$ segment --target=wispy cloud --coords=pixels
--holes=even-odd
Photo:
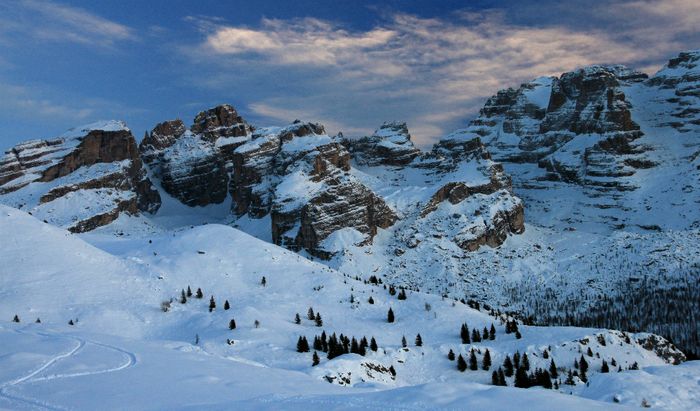
[[[404,13],[391,13],[384,23],[367,30],[352,30],[339,24],[312,18],[283,20],[263,18],[257,26],[232,26],[218,19],[190,18],[205,35],[204,41],[187,50],[189,57],[194,53],[206,63],[207,80],[197,83],[218,90],[229,88],[237,95],[244,94],[255,116],[278,121],[288,114],[310,116],[356,130],[370,130],[384,120],[406,119],[418,143],[428,143],[473,116],[485,99],[501,88],[517,85],[539,75],[556,75],[580,66],[599,63],[622,63],[651,70],[699,37],[697,32],[700,3],[686,0],[653,1],[636,0],[609,4],[594,3],[585,8],[559,6],[555,11],[569,13],[568,24],[550,24],[556,20],[545,15],[537,24],[520,24],[504,11],[461,12],[450,18],[426,18]]]
[[[67,105],[43,96],[40,91],[28,87],[4,83],[0,83],[0,93],[3,97],[0,101],[0,109],[4,112],[11,112],[15,116],[39,116],[42,120],[46,118],[54,120],[58,119],[61,120],[68,118],[74,120],[82,121],[94,114],[94,110],[91,108]]]
[[[119,42],[137,40],[135,30],[127,26],[107,19],[80,8],[68,6],[50,1],[36,0],[18,0],[16,1],[5,1],[0,4],[0,35],[5,43],[10,43],[20,40],[24,46],[27,39],[44,42],[61,42],[74,43],[101,48],[112,48]]]

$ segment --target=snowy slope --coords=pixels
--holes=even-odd
[[[150,231],[124,236],[95,232],[78,236],[43,223],[20,210],[0,207],[0,228],[8,242],[0,257],[4,274],[0,278],[0,315],[7,319],[0,330],[3,350],[0,354],[0,405],[14,409],[53,408],[100,409],[191,409],[204,407],[222,410],[237,405],[245,409],[281,406],[295,408],[325,402],[336,408],[379,408],[393,398],[403,408],[420,408],[439,395],[439,405],[447,408],[490,401],[505,407],[519,401],[530,401],[535,409],[606,407],[605,404],[547,391],[489,387],[491,370],[460,373],[446,356],[449,349],[467,356],[470,348],[490,351],[495,366],[517,350],[528,354],[532,368],[547,367],[552,358],[564,370],[590,346],[600,357],[589,357],[591,382],[595,381],[601,360],[614,358],[623,367],[636,362],[641,366],[675,367],[663,364],[674,360],[658,344],[650,350],[643,347],[648,335],[630,335],[629,345],[621,333],[595,329],[520,326],[522,339],[506,333],[499,319],[452,300],[410,291],[406,300],[399,300],[382,287],[361,282],[232,228],[216,224]],[[351,353],[329,360],[322,355],[319,366],[311,367],[311,353],[296,353],[297,338],[303,334],[310,340],[322,331],[376,339],[380,349],[363,356]],[[460,343],[459,328],[464,321],[477,330],[495,324],[497,338],[470,345]],[[178,302],[180,290],[189,286],[204,289],[204,299],[190,298],[186,305]],[[323,327],[318,327],[305,317],[309,306],[322,315]],[[175,297],[170,312],[160,311],[160,302]],[[389,306],[396,313],[396,323],[385,322]],[[216,298],[217,308],[211,314],[207,308],[210,295]],[[417,348],[412,341],[419,332],[425,344]],[[395,377],[381,369],[391,366],[397,371]],[[301,325],[294,324],[294,313],[302,314]],[[236,319],[237,329],[228,329],[230,318]],[[400,347],[403,335],[410,342],[407,348]],[[223,310],[224,299],[230,301],[231,310]],[[20,324],[8,321],[17,313]],[[542,358],[545,347],[551,359]]]

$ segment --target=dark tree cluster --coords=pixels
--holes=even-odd
[[[311,307],[310,306],[307,312],[307,319],[314,322],[314,324],[318,327],[322,327],[323,325],[323,321],[321,316],[319,312],[314,312],[313,308]],[[298,313],[295,318],[295,323],[299,324],[301,321]]]
[[[397,297],[399,301],[400,300],[406,300],[407,298],[406,292],[404,288],[401,288]]]
[[[356,337],[349,337],[342,334],[338,336],[334,333],[328,337],[324,330],[320,335],[316,335],[313,340],[313,349],[319,351],[327,353],[327,359],[332,359],[344,354],[354,353],[363,356],[367,355],[367,349],[377,352],[378,346],[376,340],[372,336],[370,343],[364,336],[358,340]]]
[[[697,314],[700,310],[700,266],[679,264],[674,270],[655,269],[643,265],[638,261],[629,259],[629,251],[624,250],[606,257],[606,261],[593,261],[593,271],[614,270],[621,274],[615,282],[605,287],[613,292],[603,293],[592,288],[582,289],[580,293],[568,294],[564,300],[555,288],[537,289],[520,284],[507,290],[508,297],[513,301],[521,301],[523,311],[542,325],[563,325],[626,330],[632,332],[650,332],[666,337],[682,350],[690,359],[697,359],[700,354],[700,323],[697,319]],[[618,265],[611,269],[611,262]]]
[[[496,336],[496,330],[494,325],[492,323],[490,329],[486,327],[480,332],[476,328],[472,330],[471,335],[467,323],[463,323],[460,329],[460,337],[463,344],[477,343],[486,340],[495,340]]]
[[[308,352],[310,351],[310,347],[308,342],[305,336],[300,336],[297,342],[297,344],[296,348],[297,352],[302,353]]]

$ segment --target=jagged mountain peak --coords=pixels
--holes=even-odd
[[[23,209],[42,219],[75,232],[88,231],[113,221],[123,213],[137,214],[141,211],[152,213],[158,210],[160,203],[160,196],[149,180],[143,167],[134,137],[124,123],[119,121],[95,122],[69,130],[59,138],[51,140],[36,140],[18,145],[8,150],[0,161],[0,201],[18,208]]]
[[[412,162],[420,154],[420,150],[414,146],[407,126],[405,122],[391,121],[382,124],[371,136],[367,136],[356,139],[349,139],[345,140],[345,144],[352,153],[354,158],[359,164],[372,165],[404,166]]]
[[[228,104],[223,104],[197,114],[191,127],[191,131],[195,134],[201,134],[209,140],[213,141],[223,137],[243,137],[251,133],[251,128],[243,118],[238,113],[234,107]]]

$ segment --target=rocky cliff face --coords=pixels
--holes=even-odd
[[[346,144],[358,164],[373,166],[380,165],[400,166],[408,164],[420,154],[420,151],[412,144],[410,135],[406,124],[397,122],[384,123],[372,136],[363,137],[355,140],[346,140]]]
[[[450,228],[454,243],[465,250],[476,250],[482,245],[499,246],[510,233],[520,233],[524,230],[523,209],[519,202],[510,192],[510,181],[499,165],[490,160],[490,156],[479,140],[437,147],[431,152],[423,153],[412,144],[406,124],[400,123],[385,123],[371,136],[355,139],[327,136],[322,124],[297,122],[283,128],[262,128],[255,131],[250,141],[234,150],[231,189],[234,212],[239,218],[245,216],[256,219],[270,215],[273,242],[295,250],[304,250],[326,259],[335,256],[348,244],[363,247],[368,250],[384,247],[373,245],[373,240],[380,230],[400,236],[410,243],[409,238],[428,224],[443,224],[444,219],[453,220],[460,208],[468,208],[470,212]],[[410,207],[403,196],[388,191],[402,186],[407,186],[422,193]],[[452,217],[445,217],[446,208],[452,209]]]
[[[141,212],[155,213],[160,205],[160,196],[147,177],[142,165],[134,138],[123,123],[110,122],[91,125],[74,130],[59,138],[51,140],[35,140],[20,144],[7,151],[0,162],[0,202],[25,210],[42,219],[75,232],[87,231],[114,221],[122,212],[137,214]]]
[[[315,123],[296,122],[287,127],[261,129],[254,133],[251,140],[235,150],[233,158],[234,167],[231,193],[234,200],[233,211],[239,216],[247,215],[253,218],[260,218],[269,214],[271,219],[272,240],[277,244],[296,250],[304,249],[315,255],[327,258],[333,252],[323,247],[322,242],[334,232],[345,229],[355,230],[365,242],[370,242],[379,228],[389,228],[397,218],[389,207],[367,187],[351,175],[350,155],[338,139],[326,135],[322,125]]]
[[[547,225],[545,219],[559,218],[564,225],[584,221],[614,228],[621,228],[627,225],[664,227],[658,222],[663,207],[661,198],[651,198],[651,193],[662,191],[669,178],[658,178],[683,163],[682,158],[697,143],[683,134],[695,132],[698,123],[697,78],[697,52],[687,52],[670,61],[668,65],[653,77],[621,66],[591,66],[554,77],[542,77],[515,88],[503,90],[487,100],[478,117],[465,128],[445,138],[444,142],[451,144],[480,138],[497,161],[502,162],[509,173],[515,177],[516,188],[528,204],[543,204],[543,209],[560,210],[556,215],[535,213],[538,222]],[[542,196],[540,190],[546,190],[553,195]],[[685,193],[678,196],[688,198]]]
[[[202,206],[223,202],[227,195],[233,154],[234,150],[250,138],[251,128],[230,105],[222,105],[197,114],[189,131],[181,120],[172,120],[158,124],[142,141],[139,147],[142,157],[153,173],[160,181],[163,188],[166,192],[189,206]]]

